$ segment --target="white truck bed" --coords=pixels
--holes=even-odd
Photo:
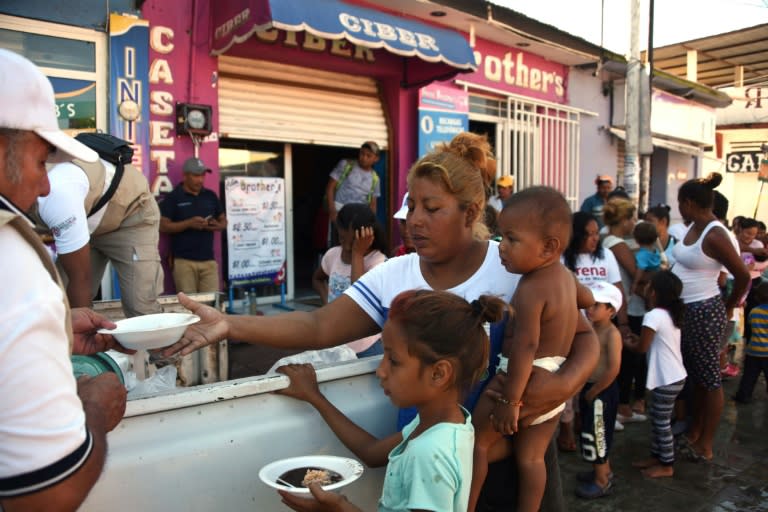
[[[104,472],[80,510],[87,512],[119,511],[251,511],[266,512],[287,510],[276,491],[259,481],[258,470],[267,463],[286,457],[315,454],[353,456],[338,440],[319,415],[309,404],[271,393],[287,386],[288,380],[285,376],[260,376],[178,389],[171,392],[129,401],[125,418],[108,437],[109,451]],[[339,364],[317,371],[321,389],[331,401],[356,422],[378,437],[395,432],[397,412],[382,391],[374,373],[380,358],[375,357]],[[362,478],[343,489],[343,493],[365,510],[374,510],[382,488],[384,469],[366,469]]]

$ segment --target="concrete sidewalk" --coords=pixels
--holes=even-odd
[[[578,453],[560,453],[559,457],[566,504],[568,512],[588,511],[592,512],[609,511],[689,512],[720,511],[768,511],[768,402],[765,379],[761,378],[756,387],[752,403],[748,405],[737,404],[729,399],[737,387],[740,376],[724,383],[726,401],[723,415],[716,439],[714,461],[706,464],[698,464],[687,461],[681,456],[676,464],[674,478],[646,479],[631,465],[632,461],[648,456],[650,426],[648,422],[626,424],[624,432],[616,432],[610,457],[616,478],[612,495],[594,500],[583,500],[574,495],[576,472],[589,469],[589,465],[582,461]]]

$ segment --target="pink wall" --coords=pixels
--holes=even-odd
[[[210,13],[211,0],[188,0],[181,2],[168,2],[160,0],[147,0],[142,6],[142,15],[150,21],[150,93],[151,97],[150,180],[157,196],[161,197],[181,180],[181,167],[186,158],[193,156],[193,146],[189,137],[174,135],[175,103],[186,102],[212,105],[214,112],[214,134],[201,144],[199,157],[215,171],[206,176],[205,186],[218,192],[220,176],[218,172],[218,127],[216,78],[217,59],[209,55]],[[406,174],[417,157],[418,85],[427,83],[431,77],[453,72],[453,68],[440,64],[429,64],[416,59],[406,60],[382,50],[372,50],[373,60],[340,56],[339,53],[355,53],[351,45],[337,47],[333,53],[329,42],[324,52],[301,50],[304,33],[296,33],[294,45],[286,44],[286,33],[279,33],[276,40],[268,41],[269,37],[254,37],[242,44],[236,44],[228,51],[228,55],[277,61],[289,64],[373,77],[379,82],[382,100],[390,126],[388,181],[390,211],[397,211],[406,188]],[[170,273],[166,267],[165,293],[174,292]],[[224,274],[220,252],[221,242],[217,239],[215,243],[216,257]],[[161,253],[165,257],[168,251],[168,239],[161,239]],[[412,86],[406,89],[401,85],[405,78]]]
[[[484,40],[477,39],[474,49],[475,59],[479,70],[460,77],[462,80],[504,91],[562,104],[567,102],[568,66],[550,61],[537,55],[525,52],[519,49]]]
[[[150,23],[150,183],[159,199],[181,180],[183,162],[195,154],[191,139],[187,136],[176,136],[174,124],[175,118],[175,104],[179,102],[197,103],[211,105],[214,110],[214,134],[218,129],[217,106],[217,92],[215,85],[216,60],[208,55],[208,39],[198,37],[194,39],[190,35],[207,33],[209,0],[192,0],[188,2],[167,2],[159,0],[147,0],[142,7],[142,14]],[[215,137],[211,137],[200,146],[199,157],[215,171],[206,175],[205,186],[218,194],[219,186],[218,159],[218,143]],[[175,291],[169,270],[165,265],[165,294]],[[168,238],[162,235],[160,247],[164,262],[168,253]],[[220,237],[218,233],[214,245],[215,254],[221,268]]]

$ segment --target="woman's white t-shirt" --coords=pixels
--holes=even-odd
[[[608,249],[603,249],[603,258],[595,257],[589,253],[581,253],[577,255],[575,262],[575,268],[574,273],[581,284],[588,284],[599,281],[604,282],[608,282],[613,284],[621,282],[620,268],[613,252]]]
[[[344,292],[373,320],[382,328],[387,318],[391,302],[401,292],[412,289],[433,290],[421,273],[419,257],[417,253],[412,253],[390,259],[365,274]],[[482,295],[491,295],[496,296],[509,303],[515,291],[521,276],[507,272],[500,261],[497,241],[488,241],[487,251],[484,261],[474,274],[458,285],[445,291],[453,293],[469,301],[475,300]],[[498,363],[498,356],[501,350],[501,332],[489,325],[491,356],[489,360],[489,370]],[[408,424],[416,414],[415,408],[401,410],[398,419],[400,427]],[[478,396],[480,386],[476,386],[463,403],[469,408],[473,408]],[[501,322],[493,325],[504,325]]]
[[[645,307],[644,300],[637,295],[630,293],[634,277],[627,272],[620,264],[619,266],[625,299],[628,300],[627,307],[627,314],[631,316],[642,317],[645,313]],[[621,243],[625,243],[633,253],[637,250],[637,246],[632,246],[625,240],[614,235],[608,235],[602,242],[605,251],[611,251],[611,248]]]
[[[674,326],[671,316],[665,309],[655,308],[644,315],[643,322],[643,327],[647,327],[656,331],[647,354],[648,366],[646,387],[650,390],[677,382],[683,379],[687,376],[683,363],[680,344],[682,339],[680,329]]]
[[[344,292],[353,300],[382,328],[386,320],[391,302],[400,292],[411,289],[432,289],[421,273],[419,257],[417,253],[412,253],[390,259],[366,273]],[[485,260],[475,273],[462,283],[450,289],[446,290],[462,297],[469,302],[483,295],[491,295],[499,297],[509,304],[520,279],[520,275],[507,272],[501,263],[498,250],[498,242],[489,241]]]

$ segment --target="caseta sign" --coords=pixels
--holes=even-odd
[[[475,72],[460,76],[461,80],[509,92],[557,103],[565,103],[567,99],[567,88],[568,70],[567,66],[549,61],[539,56],[484,40],[477,39],[474,49],[475,62],[478,68]]]

